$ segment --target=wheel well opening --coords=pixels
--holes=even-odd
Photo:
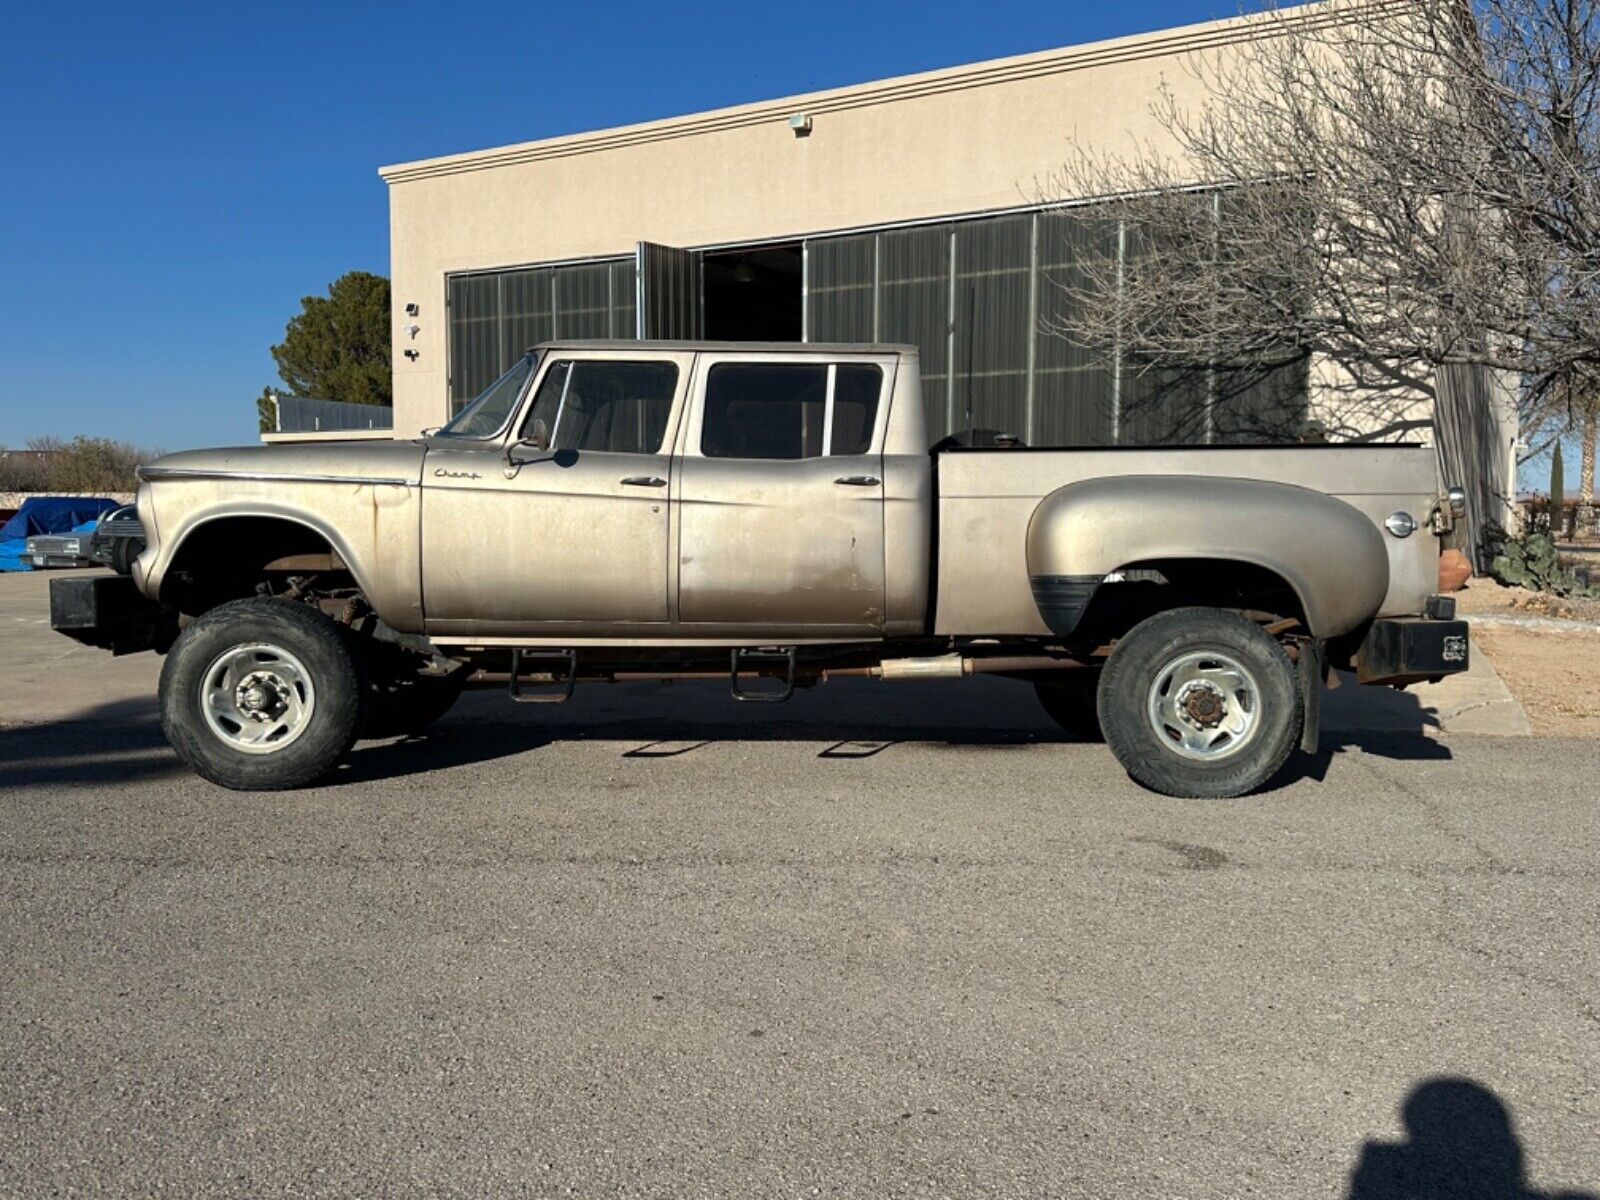
[[[355,584],[348,567],[325,536],[310,528],[289,520],[269,517],[230,517],[212,521],[193,531],[179,548],[163,579],[162,599],[175,605],[182,612],[194,615],[227,601],[256,594],[264,582],[272,592],[280,590],[295,576],[316,576],[320,587],[349,587]]]
[[[1191,605],[1235,610],[1264,621],[1297,620],[1299,633],[1309,629],[1308,615],[1296,590],[1282,575],[1265,567],[1233,559],[1153,559],[1130,563],[1107,575],[1092,598],[1079,625],[1079,634],[1102,641],[1121,636],[1139,622],[1162,611]]]

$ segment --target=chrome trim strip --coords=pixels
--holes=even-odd
[[[385,485],[409,487],[420,487],[420,482],[397,477],[353,476],[300,473],[270,473],[191,468],[159,467],[141,467],[137,471],[137,478],[145,483],[167,479],[229,479],[233,480],[329,483],[339,483],[361,485]]]

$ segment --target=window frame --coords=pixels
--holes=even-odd
[[[893,355],[865,354],[858,355],[796,354],[791,356],[757,352],[722,352],[702,355],[694,373],[693,396],[680,455],[709,461],[796,464],[821,461],[831,458],[858,458],[881,455],[888,419],[896,361]],[[742,366],[808,366],[826,368],[826,379],[821,454],[803,458],[741,457],[704,454],[703,449],[707,393],[713,371],[723,365]],[[871,436],[866,450],[852,454],[833,454],[832,447],[837,367],[847,365],[873,366],[879,371],[879,386]]]

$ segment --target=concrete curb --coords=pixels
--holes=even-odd
[[[1473,625],[1495,627],[1518,628],[1561,633],[1600,634],[1600,623],[1561,618],[1513,615],[1509,614],[1461,614],[1461,618],[1468,622],[1469,628]]]
[[[1524,737],[1533,735],[1526,713],[1499,676],[1489,658],[1477,647],[1473,647],[1467,671],[1433,683],[1419,683],[1402,690],[1356,685],[1353,675],[1343,674],[1340,688],[1324,692],[1324,728],[1331,732],[1356,732],[1439,736],[1443,734],[1481,734]]]

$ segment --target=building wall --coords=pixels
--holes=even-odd
[[[391,195],[396,431],[399,436],[446,419],[447,403],[446,275],[464,270],[629,253],[638,239],[691,248],[741,241],[772,240],[885,223],[1013,208],[1056,194],[1049,177],[1078,148],[1162,147],[1166,136],[1149,111],[1164,83],[1183,101],[1199,98],[1193,56],[1227,55],[1264,28],[1259,20],[1244,18],[1023,56],[617,129],[384,168]],[[811,135],[796,138],[787,122],[797,112],[812,116]]]

